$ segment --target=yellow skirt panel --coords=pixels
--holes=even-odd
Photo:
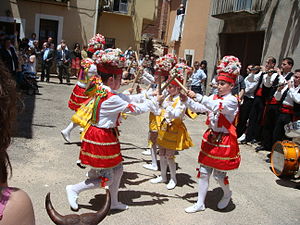
[[[169,124],[165,121],[162,122],[158,134],[157,144],[167,149],[176,150],[180,151],[181,150],[187,149],[193,146],[192,139],[191,139],[187,130],[184,123],[180,120],[179,119],[175,119],[171,124]]]
[[[149,118],[149,131],[155,131],[153,132],[157,131],[156,132],[159,130],[160,120],[161,117],[160,116],[156,116],[151,112],[150,111]]]

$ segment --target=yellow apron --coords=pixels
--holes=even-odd
[[[173,119],[169,124],[164,117],[165,112],[164,108],[160,116],[161,119],[160,128],[158,131],[158,135],[157,144],[167,149],[176,150],[180,151],[181,150],[188,149],[188,148],[193,146],[193,144],[188,132],[183,121],[179,118]],[[174,102],[172,105],[173,108],[175,108],[179,101],[179,97],[174,100]]]

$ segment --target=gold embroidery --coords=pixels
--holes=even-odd
[[[72,93],[73,95],[79,98],[85,98],[86,99],[90,97],[87,96],[82,96],[76,95],[73,91]]]
[[[236,159],[240,157],[240,156],[239,152],[235,157],[222,157],[214,156],[210,154],[206,153],[208,152],[202,151],[200,152],[207,156],[214,159],[225,160],[231,160]]]
[[[94,158],[101,159],[112,159],[117,157],[120,156],[120,153],[115,154],[110,156],[105,156],[95,155],[87,152],[81,151],[81,154],[84,155]]]
[[[95,142],[90,140],[84,139],[82,140],[85,141],[85,142],[97,145],[103,146],[114,145],[120,143],[118,141],[116,142],[102,143]]]
[[[77,103],[70,99],[69,100],[70,102],[76,105],[80,106],[84,103]]]

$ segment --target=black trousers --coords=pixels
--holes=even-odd
[[[65,78],[68,84],[69,83],[70,83],[69,65],[67,64],[65,64],[61,62],[59,62],[58,65],[58,67],[59,72],[58,76],[61,84],[63,81],[64,76]]]
[[[254,98],[249,98],[245,96],[244,99],[243,103],[240,107],[239,116],[237,127],[237,136],[239,137],[245,132],[247,128],[247,124],[254,100]]]
[[[263,123],[262,132],[262,146],[267,150],[271,151],[273,144],[273,134],[275,127],[275,125],[279,115],[279,109],[280,105],[278,104],[267,104],[266,107],[265,111],[266,110]]]
[[[272,142],[273,144],[277,141],[287,140],[291,140],[291,138],[286,137],[285,133],[284,126],[292,121],[292,119],[293,115],[290,114],[280,113],[276,121],[275,126],[273,133],[273,138]]]
[[[249,121],[248,128],[246,132],[246,141],[250,141],[254,139],[259,140],[261,140],[261,121],[265,104],[264,98],[260,96],[255,96],[251,110],[249,116]]]
[[[46,80],[49,81],[50,77],[50,71],[51,63],[47,62],[43,60],[42,62],[42,66],[41,70],[42,68],[41,76],[41,80],[44,81],[45,76],[46,78]]]

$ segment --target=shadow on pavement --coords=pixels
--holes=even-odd
[[[297,189],[300,189],[300,179],[298,178],[294,180],[292,178],[292,180],[287,178],[285,179],[278,179],[277,178],[276,183],[281,186]],[[298,180],[298,182],[295,181]]]
[[[12,136],[15,137],[21,137],[31,139],[33,135],[32,130],[32,126],[33,116],[35,105],[35,100],[36,96],[34,95],[28,95],[24,94],[20,97],[22,102],[18,102],[18,106],[17,107],[18,109],[16,121],[13,134]]]
[[[225,209],[221,210],[217,208],[217,205],[218,203],[221,199],[223,195],[223,192],[221,188],[219,187],[220,188],[216,188],[211,191],[208,191],[207,194],[205,201],[205,207],[208,208],[209,208],[215,211],[224,212],[222,213],[233,211],[236,207],[236,206],[231,199],[228,205]],[[192,204],[196,203],[198,194],[199,193],[195,192],[193,193],[189,193],[181,197],[183,199],[187,201]],[[195,199],[196,200],[191,200],[191,198]]]
[[[153,192],[139,191],[127,190],[129,191],[119,191],[119,201],[130,206],[144,206],[161,205],[170,200],[168,199],[171,198],[180,198],[180,197]],[[105,194],[100,194],[102,195],[95,195],[94,198],[88,202],[92,205],[87,205],[79,204],[79,208],[83,208],[95,211],[97,211],[101,208],[104,203],[105,199]],[[136,201],[143,196],[147,196],[153,199],[150,200],[140,201]],[[110,214],[114,214],[120,212],[120,211],[115,210],[108,213]]]

